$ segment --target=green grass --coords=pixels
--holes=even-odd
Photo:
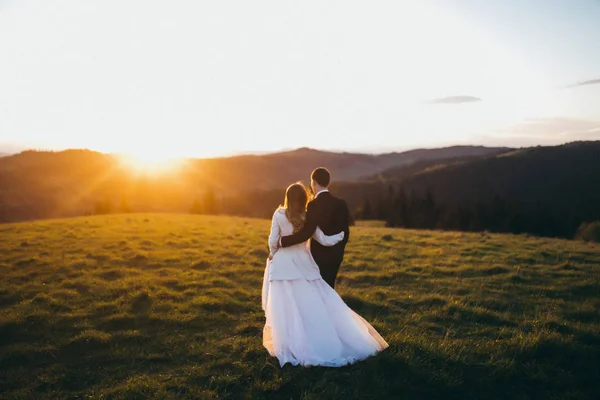
[[[281,367],[262,347],[261,334],[264,318],[259,302],[269,224],[267,220],[179,215],[120,215],[0,225],[0,397],[10,399],[41,398],[101,398],[105,399],[186,398],[378,399],[393,398],[424,399],[574,399],[597,398],[600,383],[600,246],[581,242],[517,236],[394,230],[368,225],[354,227],[337,289],[349,305],[373,324],[391,345],[383,354],[341,369]]]

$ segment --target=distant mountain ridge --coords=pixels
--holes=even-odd
[[[389,216],[388,222],[394,226],[404,226],[410,228],[429,228],[471,230],[489,230],[494,232],[531,233],[535,235],[574,238],[582,224],[600,220],[600,141],[572,142],[561,146],[525,148],[495,155],[467,160],[451,160],[417,169],[419,162],[407,168],[413,171],[407,174],[407,169],[395,169],[382,174],[386,178],[376,183],[352,184],[340,186],[339,192],[355,207],[368,201],[380,211]],[[356,198],[359,192],[363,198]],[[394,193],[390,196],[390,187]]]
[[[394,167],[405,166],[421,160],[429,160],[444,159],[449,157],[482,156],[502,153],[514,150],[509,148],[491,148],[479,146],[457,146],[448,148],[434,149],[421,149],[398,153],[389,153],[376,155],[344,152],[338,153],[324,151],[307,148],[302,148],[290,151],[259,156],[238,156],[226,158],[198,160],[195,161],[198,170],[208,170],[215,173],[215,177],[220,177],[225,170],[240,170],[250,172],[244,175],[227,174],[229,184],[244,186],[251,182],[251,188],[256,189],[267,189],[281,187],[295,181],[307,181],[310,173],[315,167],[322,166],[326,167],[331,171],[334,182],[351,181],[370,177]],[[219,180],[215,179],[210,184],[215,187],[219,187]],[[206,179],[211,180],[208,175]]]
[[[69,150],[58,152],[26,151],[0,159],[0,221],[8,221],[77,215],[94,211],[99,202],[111,203],[114,210],[121,203],[123,208],[138,211],[164,211],[187,212],[193,202],[209,191],[215,192],[217,197],[235,196],[253,191],[270,190],[282,191],[290,183],[301,180],[307,183],[310,172],[316,167],[325,166],[331,170],[335,182],[354,181],[371,177],[391,168],[409,165],[418,161],[442,159],[450,157],[481,156],[505,153],[514,149],[461,146],[440,149],[422,149],[401,153],[392,153],[376,155],[351,153],[336,153],[306,148],[264,155],[251,155],[206,159],[189,159],[180,171],[156,175],[150,174],[137,174],[121,164],[117,157],[88,150]]]
[[[369,218],[386,219],[391,211],[407,201],[411,203],[411,214],[430,219],[425,225],[451,229],[488,229],[499,231],[529,232],[546,236],[572,237],[583,222],[600,221],[600,141],[587,141],[555,146],[515,149],[500,153],[478,156],[452,157],[452,153],[446,154],[449,158],[437,159],[422,159],[406,165],[396,166],[366,178],[347,182],[334,182],[331,189],[337,195],[345,199],[352,211],[371,209]],[[225,209],[230,213],[266,217],[282,200],[282,190],[273,190],[247,194],[238,198],[228,199]],[[406,195],[402,201],[402,191]],[[437,207],[432,210],[431,203]],[[484,225],[491,220],[490,226]]]
[[[455,203],[473,200],[473,193],[488,197],[499,195],[524,201],[541,201],[547,198],[563,202],[570,203],[569,198],[575,195],[579,196],[582,204],[594,198],[600,205],[600,189],[600,171],[600,141],[582,141],[569,143],[561,146],[537,147],[515,150],[490,157],[481,158],[467,163],[451,163],[444,167],[412,175],[402,182],[408,188],[423,191],[428,187],[433,187],[441,197]]]
[[[600,220],[600,141],[592,142],[576,142],[558,146],[515,149],[459,146],[439,149],[422,149],[401,153],[391,153],[378,155],[328,152],[306,148],[265,155],[250,155],[209,159],[191,159],[179,172],[164,174],[138,174],[122,165],[116,157],[87,150],[70,150],[62,152],[46,152],[28,151],[0,159],[0,221],[9,221],[74,216],[89,213],[126,212],[218,212],[227,214],[267,218],[282,201],[285,186],[299,179],[307,183],[311,170],[318,166],[328,167],[333,173],[332,191],[346,200],[353,212],[369,201],[374,210],[389,207],[384,203],[402,187],[412,203],[411,214],[437,218],[440,227],[448,226],[452,229],[477,229],[489,219],[495,222],[489,229],[506,229],[507,220],[527,232],[549,236],[571,237],[582,222]],[[431,193],[440,214],[434,216],[422,214],[426,193]],[[449,224],[442,219],[440,215],[448,216]],[[213,203],[209,210],[203,205]]]

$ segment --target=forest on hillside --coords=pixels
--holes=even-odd
[[[316,166],[327,166],[337,181],[359,181],[381,173],[391,168],[409,167],[418,162],[435,162],[453,157],[472,157],[503,153],[512,149],[475,146],[456,146],[447,148],[414,150],[402,153],[390,153],[378,155],[328,152],[305,148],[279,153],[208,159],[184,159],[160,169],[138,169],[120,155],[104,154],[88,150],[70,150],[58,152],[27,151],[0,159],[0,222],[18,221],[47,218],[67,217],[95,213],[124,212],[183,212],[216,209],[209,204],[212,195],[221,203],[221,212],[239,212],[243,208],[248,215],[253,215],[253,201],[244,202],[244,197],[250,195],[249,199],[263,196],[275,188],[279,192],[292,182],[305,179]],[[246,207],[236,206],[238,196]],[[265,213],[258,207],[260,216]]]
[[[305,172],[320,159],[334,164],[331,192],[347,201],[353,218],[384,220],[388,226],[421,229],[526,233],[542,236],[574,238],[582,224],[600,220],[600,142],[576,142],[560,146],[522,149],[450,148],[427,153],[408,152],[402,156],[386,155],[382,161],[360,155],[326,153],[305,149],[262,158],[255,156],[215,160],[212,168],[198,168],[198,160],[175,174],[135,174],[106,155],[87,151],[71,151],[66,154],[27,152],[16,157],[8,157],[0,166],[0,222],[96,214],[139,212],[164,212],[231,215],[270,218],[274,209],[282,203],[286,185],[303,171],[299,168],[288,172],[281,166],[287,163],[304,164]],[[377,162],[380,168],[393,164],[371,176],[345,181],[335,181],[335,177],[346,174],[360,176],[352,160],[361,165]],[[245,176],[251,176],[262,184],[242,183]],[[274,182],[268,170],[277,176]]]
[[[346,200],[356,219],[373,219],[385,221],[388,226],[416,229],[432,229],[516,233],[527,233],[540,236],[574,238],[583,224],[600,220],[600,142],[577,142],[561,146],[525,149],[490,157],[480,157],[469,160],[449,160],[443,165],[432,164],[420,169],[416,166],[391,170],[376,179],[366,181],[333,184],[332,191]],[[222,203],[223,211],[228,213],[266,217],[283,199],[283,191],[259,191]]]

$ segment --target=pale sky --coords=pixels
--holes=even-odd
[[[596,0],[462,0],[320,1],[170,0],[0,0],[0,150],[87,148],[104,152],[131,152],[155,155],[200,157],[307,147],[352,151],[375,152],[464,144],[521,146],[558,144],[576,140],[600,140],[600,1]]]

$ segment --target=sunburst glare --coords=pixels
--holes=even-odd
[[[183,163],[184,158],[174,156],[160,152],[152,152],[136,151],[138,152],[133,152],[118,154],[122,164],[136,173],[147,173],[158,174],[172,172],[179,169]]]

